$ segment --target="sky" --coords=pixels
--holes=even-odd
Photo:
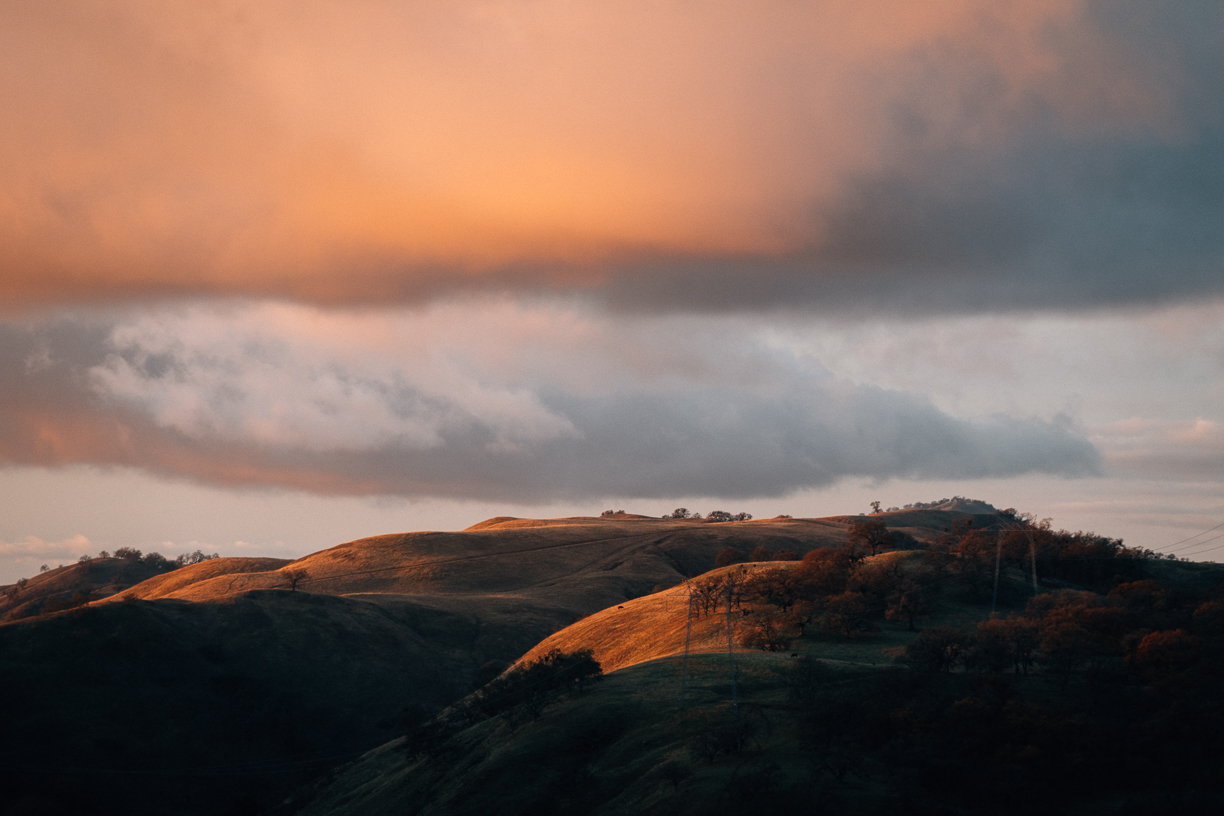
[[[594,515],[609,508],[658,515],[676,508],[810,517],[965,495],[1150,548],[1210,560],[1223,553],[1224,468],[1224,7],[1215,2],[708,2],[281,2],[112,0],[64,5],[11,0],[0,6],[0,352],[0,583],[114,548],[295,557],[365,535],[423,529],[458,530],[489,516]]]

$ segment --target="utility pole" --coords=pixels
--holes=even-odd
[[[727,572],[726,619],[728,646],[728,650],[731,670],[731,680],[733,696],[733,711],[738,717],[738,701],[732,632],[731,611],[732,585],[731,573]]]
[[[685,696],[687,676],[687,664],[690,650],[692,619],[693,615],[694,595],[693,589],[686,579],[686,587],[688,591],[688,612],[687,616],[685,646],[684,655],[682,661],[682,673],[680,693],[680,709],[683,710],[685,706]]]
[[[1021,522],[1006,526],[1002,529],[1024,533],[1029,544],[1031,564],[1031,577],[1034,597],[1039,593],[1036,565],[1036,553],[1035,542],[1030,525],[1033,517],[1025,513]],[[996,594],[997,592],[998,570],[997,561],[996,566]]]
[[[1001,553],[1001,544],[1002,540],[1001,536],[997,536],[996,541],[996,562],[994,574],[994,584],[991,613],[993,615],[996,609],[999,582]]]
[[[1038,587],[1036,566],[1035,543],[1032,535],[1030,531],[1027,535],[1030,549],[1032,574],[1032,580],[1034,597],[1038,594]]]

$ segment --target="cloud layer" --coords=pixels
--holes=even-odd
[[[7,464],[120,464],[215,484],[284,486],[335,494],[375,493],[531,502],[604,496],[717,495],[729,497],[768,496],[832,483],[847,476],[941,478],[1004,476],[1032,472],[1079,476],[1096,472],[1100,460],[1094,447],[1068,423],[998,416],[961,419],[941,412],[921,396],[849,383],[785,351],[697,322],[612,322],[587,312],[486,302],[441,306],[419,313],[340,313],[276,304],[160,311],[120,320],[67,320],[24,328],[1,325],[0,455]]]
[[[1141,473],[1145,475],[1176,479],[1198,479],[1204,481],[1218,481],[1224,473],[1224,423],[1200,417],[1189,421],[1136,418],[1113,423],[1093,436],[1113,468],[1124,473]]]
[[[284,297],[326,304],[416,302],[466,290],[580,292],[627,309],[860,308],[906,312],[1175,300],[1224,290],[1224,165],[1224,12],[1218,4],[1095,3],[1049,0],[1008,6],[963,0],[858,4],[730,3],[394,2],[215,4],[114,0],[62,8],[34,2],[6,3],[0,22],[0,301],[9,307],[198,294]]]

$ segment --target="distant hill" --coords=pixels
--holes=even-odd
[[[112,558],[97,558],[53,569],[11,585],[0,587],[0,623],[61,610],[110,597],[124,590],[165,573],[166,566],[138,559]]]
[[[9,804],[37,812],[213,814],[265,808],[320,771],[402,733],[413,720],[468,693],[479,667],[491,661],[509,664],[554,632],[595,612],[670,587],[712,568],[718,551],[728,546],[804,552],[845,542],[846,525],[823,519],[787,519],[718,523],[625,516],[609,518],[491,519],[460,532],[402,533],[352,541],[290,562],[279,559],[221,558],[151,575],[110,575],[124,565],[98,561],[42,575],[26,584],[48,595],[101,587],[110,596],[67,611],[37,615],[0,625],[0,716],[7,737],[0,745],[0,783]],[[141,797],[130,797],[134,778],[139,780]]]
[[[846,524],[869,519],[882,521],[888,528],[907,532],[923,540],[931,538],[931,534],[948,530],[956,522],[971,521],[974,528],[981,529],[994,528],[1013,520],[984,502],[956,499],[945,502],[933,507],[916,507],[884,511],[879,513],[827,517],[827,520]]]
[[[305,575],[298,587],[313,593],[362,597],[375,602],[386,596],[406,596],[446,604],[445,598],[462,598],[456,609],[473,609],[474,596],[513,598],[555,609],[572,620],[618,602],[652,592],[657,586],[669,586],[712,569],[718,551],[730,545],[747,552],[758,546],[802,554],[814,548],[841,545],[847,536],[844,522],[818,519],[777,519],[724,523],[625,516],[609,518],[517,519],[499,516],[458,532],[421,532],[378,536],[350,542],[263,571],[208,562],[179,570],[118,594],[111,602],[129,598],[206,602],[253,590],[286,588],[289,571],[301,571]]]
[[[0,625],[0,717],[7,738],[0,743],[0,786],[14,812],[155,813],[201,814],[255,812],[267,808],[322,771],[402,734],[417,720],[466,695],[485,663],[509,664],[566,627],[598,639],[609,666],[631,666],[675,650],[683,622],[677,586],[712,569],[721,549],[805,552],[845,544],[850,518],[715,521],[615,515],[601,518],[529,519],[495,517],[458,532],[397,533],[352,541],[297,559],[221,558],[143,576],[112,559],[68,567],[30,579],[22,590],[47,598],[89,590],[108,597],[53,614],[27,606],[31,616]],[[888,526],[922,541],[935,539],[960,518],[988,523],[991,517],[924,509],[882,515]],[[711,619],[695,625],[695,649],[716,648],[717,628]],[[613,637],[624,625],[638,633],[632,641]],[[664,604],[667,616],[649,617],[656,604]],[[142,795],[129,795],[136,779]]]
[[[947,501],[938,503],[933,507],[926,507],[925,509],[967,513],[978,515],[996,514],[1000,512],[997,508],[986,502],[958,497]]]
[[[554,695],[549,704],[485,711],[479,694],[450,708],[439,720],[387,743],[293,795],[282,812],[302,816],[356,816],[571,813],[596,816],[780,813],[1015,813],[1031,811],[1036,791],[1042,813],[1219,813],[1224,804],[1218,773],[1224,714],[1218,680],[1224,646],[1224,567],[1153,559],[1121,551],[1107,581],[1093,590],[1056,578],[1053,562],[1037,598],[1017,564],[1004,567],[1000,607],[978,590],[967,558],[940,550],[887,553],[866,561],[864,569],[909,593],[927,590],[929,605],[917,630],[874,610],[875,625],[853,636],[813,625],[778,652],[745,649],[737,636],[729,654],[728,621],[737,633],[766,611],[760,598],[737,609],[693,617],[689,658],[683,660],[688,596],[681,586],[606,608],[550,636],[522,657],[522,666],[556,651],[591,650],[607,672],[603,681]],[[793,561],[729,566],[704,575],[796,569]],[[1076,563],[1081,534],[1056,534],[1067,548],[1066,558]],[[870,592],[868,574],[850,595]],[[914,514],[986,515],[919,509]]]

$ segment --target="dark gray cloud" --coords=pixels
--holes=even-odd
[[[838,312],[948,313],[1039,308],[1074,309],[1185,300],[1224,293],[1224,17],[1224,6],[1217,3],[1156,4],[1096,3],[1083,27],[1101,33],[1126,60],[1125,69],[1157,99],[1121,103],[1095,97],[1077,100],[1073,89],[1080,83],[1103,94],[1100,76],[1108,64],[1074,59],[1071,52],[1084,44],[1072,33],[1056,46],[1065,61],[1047,90],[1016,102],[999,65],[955,51],[911,55],[914,78],[891,104],[891,122],[880,168],[847,176],[839,195],[812,211],[826,238],[809,250],[782,258],[654,259],[613,280],[604,296],[624,308],[768,309],[783,307]],[[1162,109],[1142,120],[1128,119],[1127,110],[1145,105]],[[986,136],[964,136],[981,127]]]
[[[757,386],[682,380],[669,387],[629,379],[598,392],[542,382],[508,391],[474,389],[468,380],[447,379],[444,385],[406,382],[411,373],[394,372],[375,379],[337,358],[306,361],[316,374],[298,378],[297,350],[270,351],[244,337],[241,321],[235,322],[233,342],[192,343],[186,327],[183,343],[167,348],[155,331],[67,320],[31,328],[0,324],[0,461],[6,464],[60,465],[74,463],[132,466],[165,476],[232,486],[271,485],[331,494],[387,494],[538,502],[603,496],[718,495],[729,497],[775,496],[852,477],[976,478],[1041,473],[1075,476],[1097,473],[1100,458],[1092,444],[1065,423],[997,417],[967,420],[946,415],[921,397],[847,383],[809,369]],[[261,353],[293,379],[306,380],[290,398],[309,407],[295,414],[283,403],[263,404],[281,385],[274,381],[260,391]]]

